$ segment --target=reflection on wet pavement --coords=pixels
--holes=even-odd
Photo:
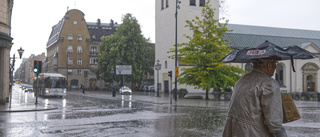
[[[179,100],[180,102],[187,101],[184,105],[179,105],[166,103],[155,101],[152,103],[145,101],[139,101],[135,95],[118,95],[118,98],[110,98],[106,99],[105,97],[111,94],[94,95],[89,92],[85,95],[79,94],[68,94],[65,98],[41,97],[38,100],[45,104],[57,106],[59,109],[47,111],[35,112],[7,113],[0,114],[0,136],[44,136],[48,137],[55,136],[92,136],[143,137],[174,137],[178,136],[187,137],[221,137],[225,122],[228,109],[228,102],[224,101],[188,100]],[[309,101],[296,101],[299,110],[302,118],[297,121],[284,124],[289,137],[316,137],[320,136],[320,103]],[[34,97],[33,93],[22,93],[21,91],[20,96],[16,96],[21,102],[25,102]],[[157,99],[150,93],[145,93],[144,97],[153,99]]]

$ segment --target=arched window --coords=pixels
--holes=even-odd
[[[246,63],[245,68],[245,69],[247,72],[251,72],[253,69],[252,63]]]
[[[279,84],[280,86],[284,86],[284,72],[283,65],[281,64],[277,64],[276,70],[275,79]]]
[[[317,64],[313,63],[310,63],[310,62],[303,65],[302,70],[303,70],[302,73],[303,77],[302,81],[303,89],[302,91],[304,92],[308,91],[306,92],[319,92],[318,89],[318,76],[319,66]]]
[[[312,75],[308,75],[307,78],[307,91],[311,92],[315,91],[315,86],[314,77]]]

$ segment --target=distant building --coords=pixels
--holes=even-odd
[[[92,88],[96,86],[104,85],[104,82],[97,79],[95,73],[98,67],[98,63],[97,61],[99,48],[100,38],[103,36],[110,35],[115,33],[119,24],[118,24],[112,20],[108,23],[102,23],[100,19],[97,20],[97,22],[86,22],[82,11],[75,9],[73,9],[68,11],[59,23],[53,26],[49,39],[46,46],[47,52],[47,57],[43,67],[45,72],[54,72],[62,74],[66,76],[69,82],[68,83],[69,87],[74,88],[79,88],[80,84],[84,84],[87,88]]]
[[[44,62],[45,58],[46,58],[45,53],[41,53],[43,54],[36,55],[32,54],[29,58],[25,58],[23,59],[21,64],[19,68],[15,71],[14,78],[19,81],[26,84],[33,84],[33,81],[36,76],[36,75],[33,71],[34,66],[34,62],[35,60]]]
[[[0,0],[0,50],[0,98],[0,104],[2,105],[6,104],[9,100],[9,85],[10,81],[9,72],[9,68],[10,54],[11,48],[13,44],[12,42],[13,38],[11,36],[11,21],[13,4],[13,0]]]

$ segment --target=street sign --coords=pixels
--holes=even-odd
[[[130,65],[116,65],[116,74],[119,75],[131,75],[132,73],[132,66]]]
[[[175,77],[178,78],[179,76],[179,67],[175,67]]]

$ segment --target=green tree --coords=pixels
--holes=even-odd
[[[178,44],[178,58],[180,62],[185,65],[192,66],[182,68],[182,72],[178,79],[178,84],[183,84],[195,86],[195,88],[206,90],[206,99],[208,99],[208,93],[211,88],[217,89],[229,87],[233,86],[240,77],[240,73],[241,74],[246,72],[242,69],[220,62],[222,58],[233,50],[225,46],[230,43],[224,39],[224,33],[231,31],[226,28],[228,21],[227,19],[225,23],[220,23],[219,20],[214,19],[214,11],[208,1],[203,9],[202,8],[201,18],[197,16],[195,19],[186,21],[187,25],[184,27],[189,27],[190,30],[194,32],[192,36],[186,36],[186,38],[190,40],[186,43]],[[170,52],[174,52],[173,48]]]
[[[154,63],[154,49],[152,44],[151,44],[149,39],[144,38],[139,24],[137,19],[128,13],[129,14],[124,15],[122,19],[122,24],[117,28],[117,32],[114,35],[104,36],[101,38],[101,42],[99,46],[100,50],[100,55],[98,58],[98,71],[96,71],[96,76],[110,82],[112,80],[111,77],[112,76],[110,72],[113,67],[115,72],[116,65],[132,65],[132,75],[126,75],[125,81],[130,82],[136,82],[141,83],[143,76],[143,72],[151,72],[153,71],[152,67]],[[114,80],[123,82],[122,76],[114,75]]]

